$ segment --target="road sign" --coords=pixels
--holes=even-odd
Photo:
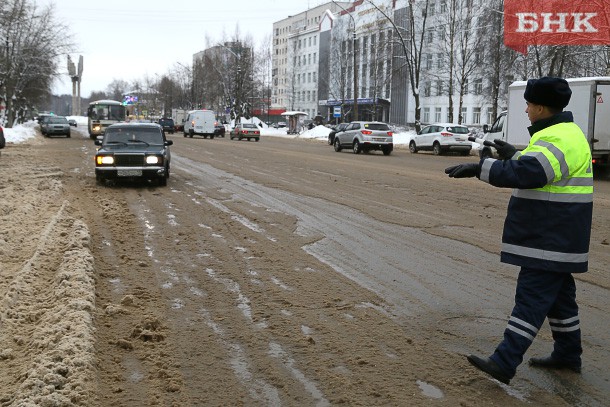
[[[335,106],[333,109],[333,117],[337,118],[340,117],[341,117],[341,107],[339,106]]]

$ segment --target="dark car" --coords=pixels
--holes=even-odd
[[[77,123],[75,119],[69,119],[68,122],[70,126],[77,127]]]
[[[260,131],[258,127],[254,124],[250,123],[240,123],[235,126],[233,130],[231,130],[230,135],[232,141],[235,137],[239,140],[246,139],[249,141],[253,139],[258,142],[260,139]]]
[[[215,126],[214,135],[217,137],[225,137],[226,130],[224,124],[220,123],[216,123]]]
[[[175,132],[175,124],[173,119],[169,118],[162,118],[160,119],[159,120],[159,124],[165,132],[172,134]]]
[[[334,142],[336,134],[345,130],[349,123],[345,122],[347,123],[341,123],[333,127],[331,132],[329,133],[328,138],[328,144],[330,145],[334,145]]]
[[[155,123],[117,123],[108,127],[103,136],[98,136],[94,144],[101,146],[96,153],[95,166],[96,182],[101,183],[109,179],[132,179],[155,180],[161,186],[166,186],[170,173],[170,164],[171,158],[169,146],[173,144],[173,140],[167,140],[161,126]]]
[[[70,126],[67,119],[62,116],[50,116],[43,119],[40,124],[41,132],[45,137],[48,137],[56,135],[64,135],[67,137],[71,137],[71,133]]]
[[[0,149],[4,148],[6,143],[6,142],[3,129],[0,125]]]

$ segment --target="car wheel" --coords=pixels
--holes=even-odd
[[[216,137],[214,135],[210,135],[210,139],[214,139]]]
[[[334,145],[334,149],[336,152],[340,152],[342,149],[340,142],[341,141],[337,138],[335,138]]]
[[[186,138],[187,137],[187,133],[185,132],[183,132],[183,136]]]
[[[167,186],[167,177],[165,176],[160,176],[158,179],[158,185],[161,186]]]
[[[251,138],[249,137],[248,136],[247,141],[251,141]]]
[[[433,151],[434,155],[438,155],[437,156],[442,154],[442,152],[440,144],[437,142],[435,142],[433,146]]]
[[[334,144],[334,140],[333,139],[329,134],[328,139],[328,145],[332,145]]]
[[[361,154],[359,153],[363,150],[362,149],[358,140],[355,140],[353,144],[353,153],[356,154]]]
[[[413,141],[410,141],[409,145],[409,149],[411,153],[417,153],[418,151],[416,145],[417,144]]]
[[[255,141],[258,142],[259,142],[260,139],[259,138],[255,138]]]
[[[392,151],[393,150],[388,147],[382,147],[381,149],[383,153],[383,155],[387,156],[391,154]]]

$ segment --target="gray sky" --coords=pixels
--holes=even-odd
[[[220,42],[223,38],[230,39],[238,26],[241,37],[252,36],[256,47],[271,36],[273,23],[329,1],[321,0],[117,0],[105,0],[97,2],[89,0],[35,0],[40,7],[54,2],[56,18],[68,25],[78,49],[71,55],[74,63],[81,54],[84,59],[81,87],[81,96],[88,97],[91,91],[103,90],[115,79],[130,81],[147,76],[152,77],[166,73],[176,63],[191,64],[193,54],[206,48],[206,37],[213,43]],[[66,75],[56,82],[53,91],[57,94],[71,94],[71,81],[67,75],[67,61],[62,61],[61,69]]]

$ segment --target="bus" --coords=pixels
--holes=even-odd
[[[106,128],[112,124],[125,121],[126,115],[126,109],[121,102],[110,100],[98,100],[90,103],[87,111],[88,123],[88,130],[90,138],[94,139],[99,135],[103,135]]]

